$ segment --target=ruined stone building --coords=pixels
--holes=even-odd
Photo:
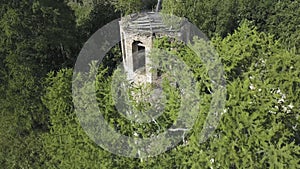
[[[151,61],[149,57],[149,53],[153,46],[153,40],[158,37],[167,36],[181,40],[183,40],[190,35],[188,35],[186,20],[174,16],[170,16],[156,12],[149,12],[145,13],[134,14],[129,16],[123,17],[119,23],[120,24],[121,44],[122,50],[123,64],[128,80],[138,83],[148,82],[151,83],[157,78],[157,74],[152,69],[150,65]]]

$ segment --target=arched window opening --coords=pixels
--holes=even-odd
[[[145,47],[142,42],[138,41],[134,41],[132,44],[132,49],[133,65],[133,71],[139,71],[140,73],[145,72]]]

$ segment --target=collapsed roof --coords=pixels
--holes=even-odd
[[[182,31],[182,28],[184,24],[185,24],[187,20],[185,19],[170,15],[154,12],[149,12],[145,13],[133,14],[122,18],[120,22],[120,25],[124,31],[128,32],[143,33],[160,33],[167,34],[174,33]]]

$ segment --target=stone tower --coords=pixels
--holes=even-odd
[[[189,36],[188,32],[187,20],[173,16],[170,16],[156,12],[149,12],[145,13],[134,14],[129,16],[123,17],[119,23],[120,24],[121,44],[122,49],[123,65],[129,81],[137,83],[142,83],[146,82],[151,83],[157,78],[157,76],[154,69],[153,71],[150,65],[151,61],[149,57],[149,53],[153,46],[153,40],[158,37],[167,36],[181,40],[185,41],[185,38]]]

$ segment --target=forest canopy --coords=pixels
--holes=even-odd
[[[161,12],[187,18],[210,38],[210,44],[215,48],[224,67],[227,94],[225,106],[219,124],[213,134],[206,142],[198,144],[199,135],[205,119],[200,117],[207,116],[212,98],[211,92],[211,83],[205,65],[188,46],[165,38],[156,38],[154,46],[179,57],[193,71],[201,98],[199,116],[191,129],[185,135],[184,140],[175,147],[157,156],[143,159],[122,157],[111,153],[98,146],[84,131],[75,113],[72,93],[73,71],[77,56],[89,37],[100,28],[113,20],[132,13],[156,10],[157,0],[57,0],[7,1],[0,1],[0,113],[0,165],[4,168],[196,168],[300,168],[300,162],[300,44],[300,2],[292,0],[222,0],[199,1],[193,0],[163,0]],[[99,107],[108,123],[123,134],[129,136],[147,137],[166,129],[176,120],[180,95],[168,82],[163,83],[168,93],[167,108],[157,123],[133,123],[127,120],[115,110],[112,92],[113,78],[117,65],[122,62],[120,45],[118,44],[107,53],[101,66],[90,65],[90,70],[98,70],[96,88]],[[89,95],[83,95],[80,99],[89,101]],[[88,86],[87,82],[82,81],[82,86]],[[135,106],[143,109],[143,104]]]

